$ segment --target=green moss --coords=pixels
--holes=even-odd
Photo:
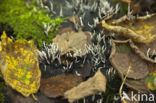
[[[40,46],[38,47],[42,47],[42,41],[44,41],[48,44],[49,43],[51,43],[53,37],[56,32],[61,25],[61,23],[65,21],[66,20],[61,18],[51,19],[51,16],[53,15],[48,14],[48,11],[44,9],[44,11],[42,8],[42,10],[37,6],[35,2],[31,2],[28,8],[23,0],[0,0],[0,23],[7,24],[13,28],[14,32],[13,36],[14,34],[17,40],[18,39],[24,39],[31,38]],[[52,32],[49,33],[49,36],[46,36],[43,29],[38,25],[42,25],[43,27],[43,23],[50,24],[50,25],[53,24],[54,26],[55,27],[51,28]],[[37,24],[33,21],[35,21],[39,24]]]
[[[111,78],[113,78],[110,82],[109,80],[107,81],[106,90],[104,94],[104,96],[105,100],[106,98],[105,103],[113,103],[116,102],[114,103],[118,102],[114,100],[114,96],[116,96],[120,88],[120,84],[122,83],[122,80],[121,80],[119,75],[117,74],[116,74]]]
[[[121,45],[117,45],[116,48],[116,52],[120,52],[118,53],[122,52],[126,52],[131,50],[130,46],[126,44],[119,44]]]
[[[154,90],[156,90],[156,86],[154,80],[155,82],[156,76],[151,74],[149,75],[148,76],[145,80],[146,83],[149,89]],[[150,84],[150,85],[149,86],[149,84]]]
[[[128,4],[123,2],[120,0],[111,0],[112,2],[116,4],[117,2],[120,6],[120,11],[122,15],[123,15],[127,14],[128,8]]]

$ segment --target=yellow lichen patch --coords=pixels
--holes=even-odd
[[[108,25],[105,20],[104,20],[98,24],[97,28],[108,30],[108,31],[113,33],[113,31],[116,35],[117,36],[122,36],[128,38],[126,39],[130,39],[134,42],[139,43],[148,44],[154,41],[155,39],[156,41],[156,15],[154,14],[152,14],[148,16],[138,17],[130,20],[126,17],[128,16],[124,16],[116,20],[113,20],[113,22],[109,22]]]
[[[135,32],[139,34],[139,35],[143,34],[143,31],[142,30],[138,30]]]
[[[147,86],[149,89],[153,89],[153,88],[150,82],[149,83],[148,81]]]
[[[148,40],[150,40],[152,36],[152,33],[151,33],[154,28],[154,26],[146,24],[144,23],[146,22],[139,22],[139,25],[135,26],[134,26],[130,24],[129,23],[130,28],[134,31],[139,35],[145,36],[144,37]]]
[[[147,87],[152,90],[156,90],[156,71],[155,71],[151,73],[150,74],[147,78]]]
[[[147,83],[147,87],[151,90],[156,90],[156,86],[155,81],[156,81],[156,77],[155,76],[152,80]]]
[[[156,76],[156,72],[155,72],[151,75]]]
[[[7,65],[5,74],[4,72],[3,75],[3,77],[6,83],[7,84],[11,86],[11,87],[19,92],[25,96],[28,97],[30,94],[35,93],[37,92],[40,86],[40,77],[41,75],[39,67],[38,62],[37,48],[36,47],[32,41],[29,42],[25,40],[21,40],[13,42],[11,46],[4,40],[5,39],[7,38],[7,41],[10,41],[6,35],[5,33],[4,34],[1,38],[2,38],[2,45],[4,41],[7,44],[4,46],[2,46],[2,52],[5,53],[5,61]]]
[[[1,37],[2,40],[7,38],[7,36],[4,30],[3,33]]]
[[[8,37],[7,36],[5,32],[5,30],[1,36],[2,44],[2,45],[7,46],[5,45],[9,44],[13,42],[12,39],[11,39]]]

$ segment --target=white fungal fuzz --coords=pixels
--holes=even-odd
[[[50,23],[45,24],[47,23],[43,23],[44,27],[44,32],[46,35],[47,37],[49,34],[49,32],[52,26],[53,25],[48,24]]]
[[[86,103],[85,97],[83,100],[83,103]]]
[[[152,48],[148,48],[146,55],[148,57],[150,57],[149,53],[151,49]]]
[[[68,1],[65,1],[66,5],[68,8],[72,8],[75,12],[74,16],[75,15],[79,15],[80,18],[83,14],[83,18],[81,19],[84,19],[84,14],[89,11],[92,12],[98,12],[98,19],[99,17],[102,21],[103,17],[101,16],[105,15],[103,16],[107,16],[111,14],[116,13],[118,12],[120,8],[118,4],[114,7],[109,3],[109,0],[98,0],[98,2],[96,1],[91,2],[93,1],[91,1],[86,3],[86,0],[75,0],[69,3]],[[91,26],[89,23],[87,24],[90,26]],[[97,18],[96,21],[97,23]]]
[[[81,26],[84,26],[82,19],[82,17],[78,18],[80,19]]]
[[[44,50],[40,51],[38,49],[39,57],[39,61],[40,63],[44,63],[46,61],[47,64],[52,64],[56,59],[60,62],[58,63],[61,63],[59,51],[58,50],[58,46],[57,46],[53,44],[48,45],[48,46],[44,43],[43,42]]]
[[[97,42],[96,44],[92,44],[87,46],[86,49],[87,47],[87,52],[90,53],[91,53],[92,57],[91,58],[92,64],[93,62],[93,67],[96,67],[92,70],[94,71],[96,68],[97,70],[97,68],[100,63],[105,64],[106,60],[106,57],[104,56],[108,55],[106,53],[107,48],[106,50],[107,45],[106,47],[105,36],[103,34],[99,33],[95,38]],[[103,44],[104,45],[100,45],[101,41]],[[93,38],[95,36],[94,32],[93,34]]]
[[[33,7],[33,10],[36,14],[37,10],[36,7]]]
[[[77,76],[81,76],[80,72],[79,74],[78,71],[75,71],[75,73]]]
[[[95,95],[92,96],[92,101],[96,100],[95,99]]]
[[[95,25],[91,25],[88,21],[88,26],[91,28],[95,27],[93,26]]]
[[[78,31],[78,25],[74,17],[73,21],[74,19],[74,25],[76,30]]]
[[[56,13],[54,10],[53,1],[50,1],[50,9],[53,14],[57,14]]]
[[[94,1],[94,2],[90,9],[92,12],[95,12],[97,8],[98,5],[96,1]]]
[[[66,6],[69,8],[73,8],[73,4],[72,6],[67,0],[65,0]]]
[[[156,50],[151,50],[151,48],[148,48],[147,53],[146,51],[146,55],[148,58],[152,58],[155,62],[156,60]]]
[[[41,8],[45,7],[44,6],[42,0],[39,1],[40,3]]]
[[[132,12],[130,8],[130,2],[128,5],[128,12],[127,14],[128,20],[134,19],[132,18],[136,17],[132,15],[133,10]]]
[[[94,23],[93,26],[96,27],[96,26],[99,22],[99,21],[98,17],[97,17],[93,19]]]
[[[119,10],[120,9],[118,3],[115,7],[115,8],[112,6],[111,5],[108,1],[109,0],[100,0],[100,4],[99,2],[100,6],[98,6],[99,8],[99,14],[104,14],[106,16],[111,15],[109,14],[117,13]]]
[[[120,7],[119,7],[118,3],[116,6],[112,6],[109,2],[109,0],[96,0],[88,2],[86,1],[88,0],[73,0],[70,2],[66,0],[65,1],[66,7],[71,9],[74,11],[71,15],[75,16],[76,15],[78,16],[80,21],[80,26],[78,23],[75,19],[73,20],[75,28],[78,32],[79,27],[88,26],[93,29],[94,28],[95,28],[100,21],[105,17],[118,12]],[[84,54],[91,54],[91,56],[89,59],[91,63],[91,66],[93,66],[92,70],[93,72],[97,71],[97,69],[101,68],[105,68],[106,64],[106,57],[110,51],[107,47],[109,46],[107,44],[111,45],[109,40],[106,41],[106,35],[104,31],[100,31],[100,33],[96,33],[95,31],[91,34],[91,37],[94,41],[94,38],[96,42],[88,45],[86,45],[86,53]],[[54,61],[57,60],[61,65],[61,55],[59,51],[57,46],[53,44],[47,45],[44,44],[44,50],[40,51],[38,51],[39,55],[39,62],[43,64],[54,64]],[[69,53],[66,54],[66,57],[69,58],[74,58],[74,61],[70,62],[67,60],[65,60],[65,67],[64,65],[60,68],[63,68],[65,72],[73,68],[74,63],[81,63],[85,64],[86,59],[88,59],[88,57],[84,57],[82,54],[82,50],[75,50],[75,51],[73,54]],[[91,100],[95,103],[102,103],[104,100],[102,93],[99,93],[100,97],[97,101],[96,95],[91,96]],[[106,75],[108,76],[108,80],[111,80],[112,77],[116,72],[114,68],[110,68],[106,70]],[[43,23],[44,27],[45,31],[44,31],[47,36],[49,35],[50,28],[54,26],[55,25]],[[52,14],[56,15],[56,13],[54,10],[54,0],[50,0],[49,4],[50,2],[49,8],[52,13]],[[57,15],[61,16],[62,18],[65,14],[65,12],[63,12],[63,8],[65,8],[61,6],[59,10]],[[85,24],[85,23],[87,19],[90,18],[88,19],[92,18],[87,16],[91,14],[87,13],[90,12],[97,15],[93,15],[92,21],[87,21],[89,23]],[[87,103],[90,101],[86,98],[83,98],[82,101],[83,103]],[[77,71],[75,69],[75,73],[77,76],[81,76],[81,74]],[[131,17],[131,12],[130,11],[128,12],[130,19]],[[150,49],[147,53],[147,56],[149,56]],[[81,56],[83,61],[84,62],[80,61],[79,56],[81,59]],[[44,68],[46,72],[46,65],[44,65]],[[79,100],[75,102],[78,103],[79,103]],[[40,4],[43,5],[43,4],[44,3]],[[46,8],[45,5],[44,8]]]
[[[112,67],[106,70],[106,74],[109,82],[110,81],[111,81],[113,77],[116,73],[116,70]]]
[[[62,6],[61,4],[60,11],[60,17],[63,17],[63,13]]]

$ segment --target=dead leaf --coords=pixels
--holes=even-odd
[[[131,3],[131,0],[123,0],[121,1],[129,4]]]
[[[150,79],[151,75],[154,76],[156,72],[156,63],[151,60],[152,59],[147,58],[143,52],[139,50],[135,44],[130,40],[122,41],[116,40],[112,40],[112,51],[110,56],[110,60],[113,66],[119,73],[122,79],[124,78],[124,76],[127,72],[127,67],[131,65],[131,70],[128,75],[128,79],[127,77],[125,84],[129,87],[142,92],[149,92],[149,89],[154,88],[154,79]],[[136,80],[133,80],[134,79]]]
[[[55,76],[56,77],[52,77],[47,79],[41,79],[41,85],[40,89],[42,93],[48,97],[53,98],[60,97],[58,96],[63,96],[64,92],[65,92],[70,89],[76,86],[81,82],[82,82],[82,78],[72,74],[67,74],[63,73],[63,74]]]
[[[74,23],[78,23],[80,26],[80,20],[78,16],[78,15],[74,16],[73,16],[69,18],[69,21],[73,23],[74,25]]]
[[[138,45],[137,46],[140,50],[141,51],[146,55],[151,56],[152,56],[156,55],[156,40],[154,40],[154,41],[148,44],[143,44],[145,45],[141,44],[136,44],[134,45]],[[147,55],[147,53],[148,53],[148,54]],[[154,59],[154,58],[153,57],[153,59]]]
[[[155,39],[154,41],[148,44],[143,44],[145,45],[137,43],[135,44],[132,42],[130,42],[130,45],[133,50],[135,50],[135,53],[145,60],[150,62],[151,63],[156,63],[156,61],[154,59],[150,58],[147,56],[148,49],[150,49],[149,53],[148,54],[149,55],[151,56],[156,54],[154,53],[155,49],[155,46],[154,45],[156,41]]]
[[[132,11],[133,16],[134,15],[139,15],[142,10],[142,8],[140,4],[140,3],[133,4],[135,3],[133,3],[132,2],[130,7]]]
[[[154,0],[137,0],[137,3],[133,4],[135,3],[131,3],[132,14],[135,15],[136,14],[137,15],[141,13],[142,12],[151,11],[152,6],[156,4],[156,1]]]
[[[127,79],[125,83],[128,87],[133,88],[135,90],[139,91],[143,93],[149,93],[150,91],[146,84],[144,80],[137,80]]]
[[[135,53],[131,48],[129,44],[129,41],[113,41],[112,39],[112,51],[110,56],[110,60],[112,64],[117,70],[119,72],[124,75],[126,74],[129,66],[131,65],[132,68],[127,77],[130,78],[136,79],[140,79],[145,78],[148,74],[149,73],[148,66],[147,62]]]
[[[30,43],[27,41],[22,40],[20,41],[16,41],[13,45],[13,51],[8,50],[6,50],[10,52],[7,52],[6,55],[6,60],[7,66],[6,71],[3,75],[3,77],[6,83],[7,84],[17,91],[19,92],[26,97],[30,96],[29,95],[37,92],[40,86],[40,82],[41,74],[39,67],[38,60],[37,48],[36,47],[33,43],[34,42]]]
[[[130,20],[126,19],[128,20],[122,21],[122,22],[117,25],[119,25],[123,27],[131,29],[133,31],[139,35],[142,36],[148,40],[149,40],[153,37],[151,36],[155,36],[156,34],[156,30],[155,32],[156,28],[156,14],[152,14],[154,15],[151,15],[151,17],[146,16],[135,18],[137,19]]]
[[[3,78],[6,84],[13,88],[15,90],[22,94],[25,97],[27,97],[32,94],[37,92],[40,86],[40,81],[41,73],[39,67],[38,61],[38,57],[37,48],[33,41],[20,40],[16,40],[14,43],[9,37],[8,38],[5,32],[3,32],[3,33],[1,36],[1,42],[2,40],[0,47],[2,47],[2,49],[0,53],[1,54],[0,59],[0,71],[2,72]]]
[[[100,70],[101,69],[99,69],[94,76],[88,79],[87,81],[83,82],[77,86],[69,90],[64,93],[64,97],[71,103],[77,100],[93,94],[95,94],[99,92],[105,92],[106,88],[106,79],[105,77]]]
[[[57,45],[58,45],[59,52],[60,50],[62,55],[63,55],[69,52],[75,53],[76,52],[79,50],[82,51],[76,56],[85,55],[86,53],[86,48],[85,50],[87,43],[88,45],[91,41],[91,39],[89,33],[90,32],[86,32],[80,31],[76,32],[72,31],[73,32],[66,32],[60,35],[58,35],[53,39],[53,43]]]
[[[77,66],[76,64],[74,69],[73,72],[75,72],[76,75],[78,73],[81,77],[85,79],[87,77],[89,77],[91,72],[92,68],[91,64],[87,62],[83,63],[78,63]]]
[[[59,29],[57,33],[55,34],[61,34],[67,32],[72,32],[73,30],[74,29],[70,26],[71,27],[67,27]]]
[[[150,90],[156,90],[156,64],[155,67],[155,71],[150,73],[148,77],[145,79],[145,83]]]

